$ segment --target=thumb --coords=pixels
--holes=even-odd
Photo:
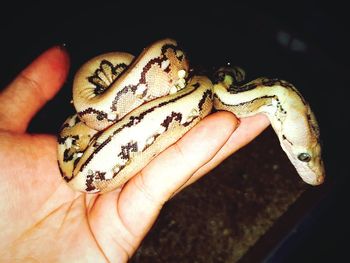
[[[54,46],[43,53],[37,58],[14,79],[0,94],[0,130],[4,130],[18,132],[25,132],[29,123],[32,118],[48,100],[52,99],[64,82],[67,76],[69,68],[69,57],[66,51],[59,46]]]

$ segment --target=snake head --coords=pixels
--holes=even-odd
[[[311,185],[318,185],[323,183],[325,176],[325,171],[324,166],[321,155],[321,148],[319,144],[318,144],[311,148],[309,146],[307,149],[303,147],[297,147],[293,146],[293,149],[287,152],[287,154],[290,160],[303,180],[305,182]],[[282,146],[283,148],[286,146]]]
[[[290,114],[288,118],[285,122],[284,130],[280,138],[281,145],[291,162],[295,167],[298,173],[303,180],[305,182],[311,185],[318,185],[323,183],[325,176],[325,168],[322,159],[320,137],[319,129],[314,115],[307,104],[304,113],[299,115],[296,110],[296,115]]]

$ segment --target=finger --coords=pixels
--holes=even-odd
[[[192,129],[174,145],[170,147],[162,153],[136,176],[132,178],[122,191],[118,201],[118,208],[125,224],[133,234],[142,236],[146,234],[156,218],[164,202],[168,200],[172,194],[188,181],[192,174],[200,167],[211,159],[225,143],[236,127],[237,123],[236,118],[231,114],[221,112],[209,116]]]
[[[55,95],[66,79],[69,68],[69,58],[67,52],[59,46],[55,46],[46,51],[37,58],[14,79],[0,94],[0,129],[5,130],[19,132],[24,132],[32,118],[43,105]]]
[[[191,177],[178,191],[180,191],[187,186],[193,183],[216,167],[228,157],[246,145],[259,135],[260,133],[268,127],[270,123],[268,119],[265,115],[260,114],[252,117],[242,118],[238,127],[232,134],[225,144],[216,154],[210,161],[198,169]]]

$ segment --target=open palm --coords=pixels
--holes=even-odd
[[[45,52],[32,63],[7,87],[0,94],[0,192],[1,196],[0,213],[0,261],[11,262],[42,262],[126,262],[134,252],[155,221],[164,203],[176,193],[202,176],[235,151],[246,144],[261,132],[269,123],[262,115],[241,120],[240,125],[234,116],[226,112],[215,113],[207,117],[175,144],[162,153],[120,189],[101,195],[88,195],[76,192],[69,188],[61,178],[57,165],[56,138],[51,135],[26,134],[28,124],[36,112],[49,100],[53,97],[65,81],[69,67],[69,58],[65,50],[59,47],[53,47]]]

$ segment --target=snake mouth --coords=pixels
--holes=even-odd
[[[323,175],[319,175],[321,176],[318,176],[313,180],[309,182],[306,182],[309,184],[313,186],[317,186],[323,184],[325,180],[325,176]]]
[[[303,176],[302,178],[304,182],[310,185],[315,186],[319,185],[324,183],[325,179],[325,173],[323,172],[324,173],[319,173],[315,175],[315,173],[310,174],[307,176]]]
[[[325,170],[323,162],[320,158],[314,156],[312,160],[308,161],[300,161],[297,154],[292,154],[292,150],[290,146],[290,144],[282,143],[281,144],[283,150],[284,150],[288,157],[290,161],[294,166],[297,172],[303,181],[308,184],[314,186],[320,185],[320,184],[324,183],[325,179]]]

